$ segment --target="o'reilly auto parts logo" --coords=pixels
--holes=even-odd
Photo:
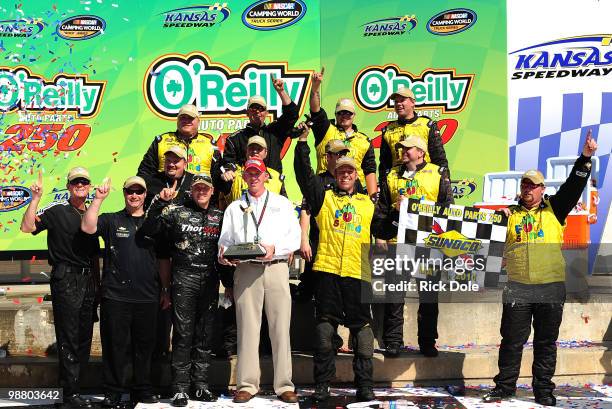
[[[427,24],[427,30],[431,33],[437,35],[450,35],[462,32],[470,28],[476,23],[477,17],[475,12],[469,9],[458,8],[444,11],[432,17]]]
[[[611,44],[612,34],[592,34],[558,39],[526,47],[509,53],[514,59],[514,68],[511,76],[512,80],[563,78],[596,77],[606,76],[612,74],[612,49]]]
[[[361,70],[354,80],[353,89],[355,100],[361,108],[367,111],[374,112],[393,109],[393,101],[388,100],[392,94],[400,88],[409,88],[414,92],[416,99],[416,107],[420,108],[431,107],[441,108],[444,112],[458,112],[465,108],[475,74],[457,74],[455,69],[427,69],[420,74],[415,74],[403,71],[393,63],[383,66],[369,66]]]
[[[29,19],[20,19],[18,20],[0,20],[0,37],[19,38],[25,38],[33,36],[41,32],[46,25],[41,21]]]
[[[242,19],[243,23],[248,27],[255,30],[261,30],[265,31],[281,29],[293,25],[303,18],[307,10],[306,4],[301,0],[263,0],[255,3],[250,6],[243,12]]]
[[[226,20],[230,15],[230,10],[227,6],[227,3],[215,3],[212,5],[201,5],[177,8],[160,13],[163,17],[163,28],[196,28],[211,27],[219,24]]]
[[[304,105],[306,92],[311,71],[289,69],[286,62],[271,62],[245,61],[236,72],[221,64],[213,63],[206,54],[197,52],[186,55],[172,54],[162,56],[152,62],[145,74],[144,85],[144,95],[149,108],[158,115],[166,119],[174,119],[182,105],[189,103],[195,104],[200,112],[211,114],[233,115],[244,114],[249,96],[262,95],[268,101],[268,110],[275,118],[282,114],[282,103],[272,83],[272,78],[280,78],[284,80],[286,90],[292,99],[301,109]]]
[[[403,15],[405,16],[392,17],[375,20],[362,25],[363,29],[363,37],[376,36],[391,36],[402,35],[413,30],[417,24],[417,20],[415,15]]]

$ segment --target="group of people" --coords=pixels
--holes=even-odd
[[[155,403],[158,399],[151,385],[151,361],[154,350],[167,343],[169,311],[172,325],[172,406],[187,406],[189,400],[215,401],[209,382],[213,324],[219,298],[219,281],[236,307],[232,318],[225,324],[227,333],[235,335],[237,344],[236,403],[246,403],[259,392],[260,372],[258,353],[263,312],[267,320],[274,365],[274,391],[282,402],[299,402],[292,379],[290,331],[292,301],[289,283],[289,261],[297,251],[307,262],[298,293],[315,301],[314,374],[314,401],[327,400],[334,375],[339,324],[350,329],[356,397],[361,401],[374,400],[372,312],[366,296],[370,292],[369,247],[385,248],[396,241],[400,204],[406,198],[434,201],[445,206],[453,202],[448,162],[436,122],[415,112],[416,95],[405,87],[390,95],[398,118],[383,129],[378,167],[371,141],[355,126],[356,109],[350,98],[337,101],[332,120],[321,106],[320,92],[324,71],[313,74],[310,101],[311,120],[295,127],[300,111],[285,90],[282,79],[272,79],[282,105],[282,115],[269,124],[266,99],[252,95],[247,104],[248,125],[226,139],[222,156],[215,145],[213,136],[199,131],[199,112],[194,105],[184,105],[178,113],[176,130],[157,136],[145,154],[136,174],[123,181],[124,208],[118,212],[99,214],[102,203],[114,189],[107,178],[96,188],[92,203],[86,205],[92,182],[87,168],[75,167],[67,174],[68,201],[54,203],[38,211],[43,190],[41,173],[32,187],[32,199],[23,217],[21,231],[36,234],[47,230],[53,306],[62,387],[65,399],[72,407],[87,408],[92,404],[80,395],[79,376],[89,356],[95,314],[99,303],[106,407],[121,407],[121,394],[129,389],[131,402]],[[556,358],[555,346],[565,298],[563,257],[559,251],[548,252],[545,258],[526,243],[548,243],[560,249],[564,222],[587,183],[596,142],[589,133],[583,151],[566,182],[553,197],[544,197],[544,177],[535,169],[523,174],[519,204],[504,210],[509,217],[506,255],[509,283],[504,293],[499,369],[495,388],[484,398],[490,401],[512,396],[516,387],[522,349],[534,320],[534,387],[538,403],[554,404],[552,377]],[[428,357],[437,357],[437,293],[419,292],[418,340],[421,353]],[[385,305],[383,340],[387,358],[399,357],[403,340],[404,303]],[[281,151],[290,134],[299,134],[294,154],[294,173],[303,197],[299,219],[285,192]],[[244,261],[225,255],[233,245],[256,242],[265,254]],[[309,131],[315,135],[316,171],[310,163]],[[98,265],[100,236],[104,242],[102,274]],[[521,228],[528,218],[540,235]],[[532,294],[548,296],[533,300]],[[439,280],[434,273],[428,280]]]

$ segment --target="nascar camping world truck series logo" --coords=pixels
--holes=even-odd
[[[612,73],[612,49],[611,44],[612,34],[592,34],[558,39],[526,47],[509,53],[509,55],[514,57],[514,65],[511,80],[526,79],[573,78],[606,76]]]

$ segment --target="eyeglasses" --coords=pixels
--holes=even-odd
[[[133,194],[140,195],[144,194],[147,191],[144,189],[123,189],[124,193],[129,196],[129,195]]]
[[[90,181],[88,179],[84,178],[77,178],[70,181],[69,182],[70,185],[75,186],[79,184],[86,186],[90,185]]]
[[[347,153],[345,152],[326,152],[327,155],[334,156],[337,158],[341,157],[346,156]]]

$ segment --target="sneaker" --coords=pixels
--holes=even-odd
[[[217,401],[217,398],[209,389],[205,388],[196,388],[193,392],[193,400],[208,402],[212,402]]]
[[[385,357],[394,358],[398,357],[400,354],[400,345],[395,343],[391,343],[386,346],[385,352],[383,353]]]
[[[371,401],[376,399],[375,395],[373,392],[373,388],[371,387],[359,387],[356,394],[356,398],[358,402],[366,402]]]
[[[175,407],[183,407],[187,406],[189,401],[189,397],[187,393],[182,392],[178,392],[173,396],[171,401],[171,405]]]
[[[483,400],[486,403],[495,402],[499,402],[506,399],[514,396],[516,394],[513,392],[509,392],[498,387],[493,388],[491,391],[484,395]]]
[[[556,399],[552,392],[546,392],[544,393],[535,393],[534,392],[536,404],[537,403],[544,406],[556,406]]]
[[[321,383],[317,383],[315,386],[315,390],[313,394],[311,396],[312,399],[316,401],[322,401],[327,400],[330,396],[330,388],[329,383],[325,382]]]

